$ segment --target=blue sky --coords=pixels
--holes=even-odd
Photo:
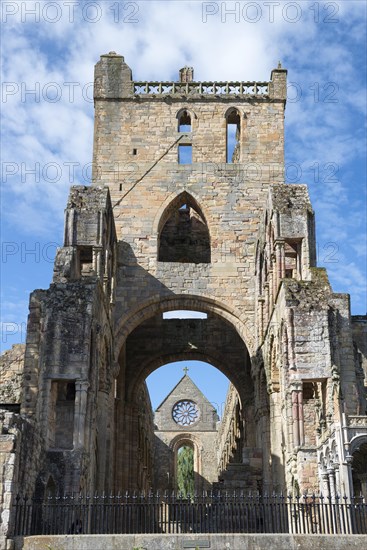
[[[317,222],[318,264],[327,268],[334,291],[351,293],[352,314],[366,314],[366,145],[365,122],[366,98],[366,1],[320,2],[190,2],[180,1],[120,2],[4,1],[1,6],[3,32],[2,53],[2,215],[1,301],[2,305],[2,350],[24,339],[29,293],[36,288],[48,288],[56,246],[62,245],[63,213],[70,185],[89,182],[92,153],[93,123],[92,83],[94,66],[101,54],[113,50],[123,55],[132,69],[135,80],[176,80],[179,68],[186,64],[194,66],[196,80],[268,80],[279,59],[288,70],[288,102],[286,110],[286,152],[287,182],[308,183]],[[200,388],[200,380],[207,384],[208,377],[198,368],[198,380],[192,368],[190,372]],[[224,389],[207,397],[214,401],[222,401]],[[174,384],[182,374],[180,364]],[[224,385],[218,380],[212,387]]]

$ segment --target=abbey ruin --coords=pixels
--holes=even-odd
[[[12,507],[18,491],[33,495],[108,492],[128,489],[145,490],[163,486],[166,473],[168,488],[174,488],[176,455],[182,444],[193,445],[197,490],[215,485],[260,493],[269,492],[363,495],[367,499],[367,319],[350,314],[349,295],[333,293],[326,270],[316,266],[315,220],[306,185],[284,184],[284,127],[287,70],[278,65],[267,82],[196,82],[191,67],[181,68],[178,82],[136,82],[123,56],[111,52],[101,57],[95,68],[95,119],[92,186],[72,186],[65,212],[64,246],[57,251],[52,282],[48,290],[35,290],[30,296],[26,346],[16,346],[1,357],[0,416],[0,504],[2,537],[6,537],[12,521]],[[170,398],[155,419],[144,379],[161,365],[180,360],[203,360],[220,369],[231,382],[223,418],[217,430],[215,412],[209,409],[199,418],[204,401],[193,390]],[[163,312],[186,310],[207,313],[207,319],[165,319]],[[186,409],[191,422],[175,422]],[[164,418],[168,432],[156,439]]]

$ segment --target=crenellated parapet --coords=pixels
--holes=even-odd
[[[242,99],[251,100],[280,101],[286,102],[286,86],[287,70],[280,66],[272,71],[270,81],[209,81],[197,82],[193,81],[193,71],[192,67],[180,69],[180,81],[133,81],[131,68],[125,62],[124,57],[113,52],[101,56],[96,66],[94,95],[95,100],[110,99],[126,99],[130,98],[156,100],[199,100],[210,101]],[[191,71],[187,78],[187,70]]]

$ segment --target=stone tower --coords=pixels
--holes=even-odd
[[[352,492],[354,488],[366,492],[367,421],[365,388],[366,360],[366,318],[351,318],[348,294],[333,294],[325,270],[316,267],[314,216],[305,185],[284,185],[284,119],[287,70],[277,67],[267,82],[195,82],[192,68],[182,69],[179,82],[136,82],[122,56],[112,52],[102,56],[95,69],[95,120],[92,185],[72,187],[66,210],[64,244],[56,256],[53,282],[48,290],[36,290],[31,294],[20,413],[5,411],[2,422],[5,450],[1,457],[9,481],[1,486],[4,515],[17,489],[42,495],[49,491],[145,489],[152,483],[154,466],[153,443],[153,416],[144,380],[152,371],[173,360],[205,360],[222,371],[232,382],[231,396],[220,430],[218,474],[225,482],[228,463],[238,465],[238,483],[246,471],[248,485],[261,490]],[[162,313],[174,310],[192,310],[207,313],[207,319],[165,319]]]

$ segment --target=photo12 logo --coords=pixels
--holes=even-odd
[[[22,103],[30,102],[35,103],[47,102],[48,103],[56,103],[63,100],[69,103],[74,103],[80,98],[88,103],[93,103],[93,82],[84,83],[76,82],[65,82],[61,83],[55,82],[48,82],[44,83],[36,82],[24,82],[4,81],[1,85],[1,103],[8,103],[11,99],[18,100]]]
[[[19,343],[25,343],[26,339],[27,327],[27,323],[25,322],[18,323],[14,322],[1,322],[1,341],[3,344],[7,344],[15,339]]]
[[[86,23],[95,24],[102,20],[104,17],[116,23],[133,24],[139,23],[139,13],[140,7],[138,2],[114,2],[102,1],[98,2],[92,1],[88,2],[82,1],[28,1],[3,1],[1,4],[1,23],[8,23],[16,22],[27,23],[43,23],[54,24],[60,21],[72,23],[82,21]]]
[[[43,262],[50,263],[54,263],[57,250],[60,246],[60,244],[55,242],[50,242],[44,243],[36,242],[32,243],[28,242],[4,241],[1,247],[1,263],[9,263],[13,261],[19,261],[22,263],[32,262],[37,264]]]
[[[202,2],[202,22],[207,23],[219,18],[222,23],[257,23],[261,21],[270,23],[274,23],[282,21],[292,24],[299,22],[302,19],[311,18],[314,23],[338,23],[338,19],[339,5],[335,2],[315,2],[311,4],[303,2],[290,2],[265,1],[261,2]]]

